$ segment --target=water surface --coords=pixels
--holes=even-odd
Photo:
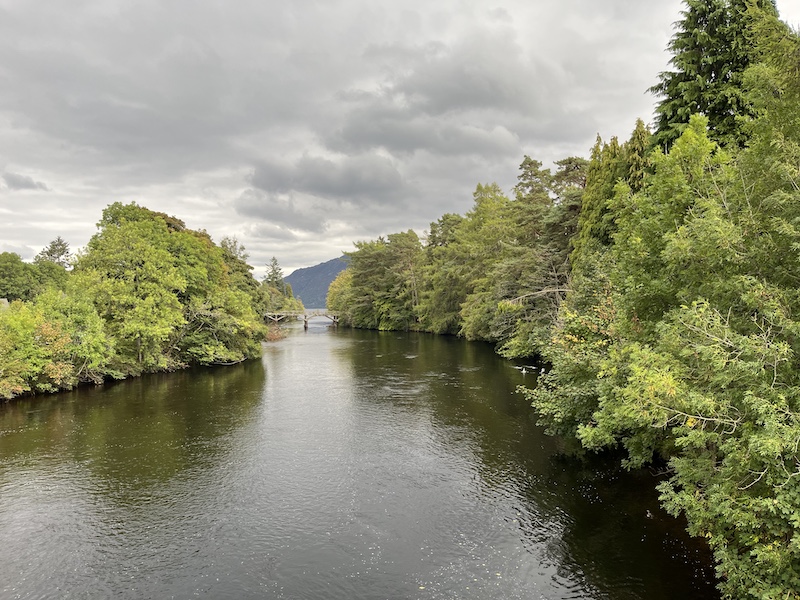
[[[544,436],[516,386],[533,379],[494,355],[490,346],[428,335],[333,330],[314,320],[308,332],[294,327],[286,340],[266,345],[263,360],[230,367],[155,376],[0,406],[0,598],[206,598],[365,599],[396,598],[695,599],[716,598],[706,551],[683,533],[683,525],[659,511],[650,473],[626,474],[611,459],[573,460],[559,453],[559,441]]]

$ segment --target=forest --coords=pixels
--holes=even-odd
[[[253,278],[245,249],[234,239],[224,238],[218,246],[206,232],[189,230],[181,220],[137,205],[116,203],[104,209],[97,231],[83,251],[73,258],[68,243],[58,237],[38,254],[33,263],[24,263],[17,253],[0,253],[0,297],[11,301],[0,313],[0,398],[6,400],[25,394],[66,390],[86,382],[94,383],[197,365],[231,364],[261,355],[261,343],[269,333],[263,318],[265,312],[279,310],[302,310],[302,304],[294,298],[274,258],[262,283]]]
[[[342,323],[361,328],[426,331],[492,342],[503,357],[537,359],[545,371],[534,388],[520,388],[549,432],[573,440],[584,452],[619,451],[627,468],[649,467],[658,473],[660,498],[667,513],[685,516],[691,534],[706,539],[714,555],[720,590],[725,598],[800,599],[800,281],[800,37],[779,19],[774,3],[737,0],[687,0],[670,45],[671,63],[651,91],[658,97],[653,131],[638,120],[627,140],[598,138],[589,158],[565,157],[553,171],[527,155],[521,163],[517,183],[509,196],[495,184],[478,184],[469,212],[443,215],[421,236],[410,230],[356,243],[348,266],[329,287],[328,308],[339,312]]]

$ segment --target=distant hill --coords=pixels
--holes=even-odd
[[[347,256],[342,256],[317,265],[296,270],[284,278],[285,282],[291,285],[294,296],[300,298],[305,308],[325,308],[328,287],[338,274],[347,267]]]

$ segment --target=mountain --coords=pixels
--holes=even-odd
[[[341,271],[347,267],[348,257],[344,256],[310,267],[297,269],[289,275],[284,277],[284,281],[291,285],[294,296],[300,298],[305,308],[324,308],[326,304],[326,297],[329,285]]]

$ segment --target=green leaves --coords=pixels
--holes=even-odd
[[[548,344],[549,331],[567,288],[571,242],[575,233],[586,176],[586,160],[572,156],[557,163],[558,169],[555,174],[528,156],[521,164],[514,200],[510,200],[496,184],[478,185],[473,195],[473,207],[463,216],[447,214],[432,224],[424,249],[414,232],[397,233],[369,242],[357,242],[346,277],[341,276],[329,290],[328,306],[339,312],[343,322],[358,327],[381,329],[413,329],[464,336],[468,339],[496,342],[504,356],[531,357]]]
[[[708,117],[714,140],[726,146],[739,146],[744,144],[746,137],[741,124],[755,113],[743,87],[744,72],[757,57],[757,52],[751,40],[754,36],[753,25],[754,16],[768,15],[776,18],[777,14],[773,1],[747,2],[737,0],[686,0],[682,18],[677,24],[677,30],[668,47],[672,54],[670,63],[674,70],[663,72],[659,75],[660,82],[649,90],[661,97],[656,109],[657,123],[655,141],[659,148],[668,149],[683,133],[691,115],[700,114]]]
[[[54,240],[49,243],[34,259],[37,264],[45,262],[50,262],[65,268],[69,267],[72,256],[69,245],[61,236],[57,236]]]
[[[71,339],[60,323],[48,320],[41,309],[20,301],[14,301],[7,309],[0,312],[0,397],[8,399],[25,392],[47,392],[70,387],[74,382],[73,368],[69,361]]]
[[[98,232],[77,259],[72,273],[56,262],[68,252],[68,246],[57,239],[29,266],[14,255],[1,255],[11,276],[2,278],[7,285],[25,284],[24,296],[33,299],[32,303],[13,302],[8,310],[0,311],[0,397],[9,398],[25,393],[69,389],[80,382],[100,383],[107,377],[119,378],[151,371],[176,369],[191,363],[208,364],[237,362],[260,355],[260,343],[267,333],[262,318],[267,296],[265,289],[252,277],[243,247],[230,239],[218,248],[206,233],[188,230],[181,220],[137,206],[116,203],[105,209]],[[282,296],[282,301],[297,304],[296,300]]]
[[[113,370],[110,366],[114,361],[116,351],[114,341],[107,333],[105,324],[96,309],[91,297],[86,294],[87,282],[83,276],[75,275],[69,279],[65,291],[49,290],[36,298],[35,306],[40,309],[45,317],[52,322],[57,323],[64,332],[69,335],[70,341],[68,349],[69,355],[68,361],[72,366],[70,386],[80,382],[100,383],[105,376],[120,377],[119,373]]]
[[[356,327],[385,330],[403,330],[416,329],[420,290],[419,275],[422,249],[418,236],[412,230],[405,232],[392,234],[371,242],[357,242],[355,251],[348,253],[350,260],[348,268],[342,272],[332,286],[328,296],[328,307],[338,312],[344,317],[343,321]]]
[[[184,323],[183,308],[178,295],[186,289],[186,279],[176,266],[176,262],[169,250],[170,233],[165,222],[157,218],[132,220],[114,221],[91,239],[85,252],[76,262],[76,271],[85,275],[89,291],[113,338],[118,340],[115,368],[127,374],[137,374],[141,372],[178,366],[168,352],[168,344],[173,331]]]
[[[619,176],[611,192],[612,165],[608,147],[597,146],[589,171],[578,245],[570,288],[544,354],[553,367],[535,390],[525,391],[550,432],[575,436],[586,449],[624,448],[628,467],[641,467],[656,459],[668,461],[672,477],[660,487],[664,504],[673,514],[685,513],[691,533],[706,537],[716,556],[721,588],[728,598],[791,598],[800,587],[800,454],[800,376],[796,367],[800,341],[800,262],[800,197],[794,176],[800,132],[766,112],[753,122],[750,148],[732,155],[720,149],[706,132],[708,118],[694,115],[667,155],[657,150],[651,157],[652,168],[636,191]],[[800,95],[786,94],[778,114],[795,115],[800,107]],[[771,75],[785,90],[797,84]]]

